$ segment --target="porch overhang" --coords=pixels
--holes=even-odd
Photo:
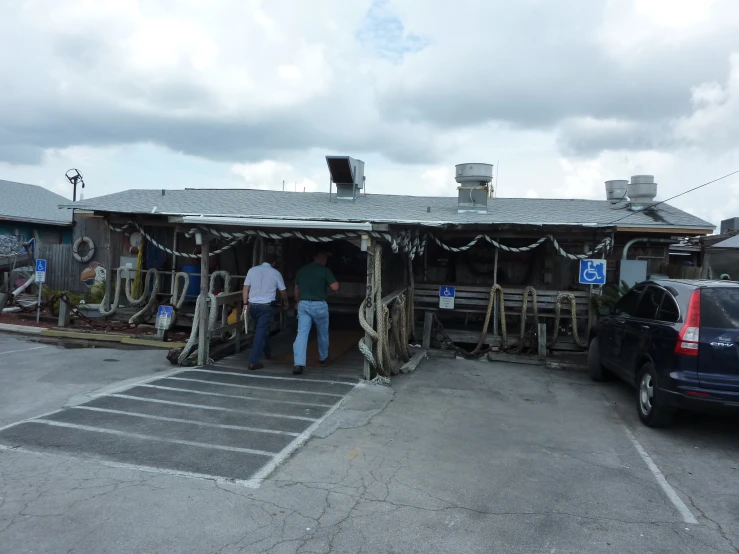
[[[385,224],[374,224],[370,222],[359,222],[316,220],[240,217],[170,216],[168,219],[170,223],[175,223],[191,225],[224,225],[251,228],[257,227],[303,229],[371,231],[386,231],[389,227]]]

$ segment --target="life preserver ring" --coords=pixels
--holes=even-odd
[[[143,238],[142,234],[138,231],[133,231],[129,232],[125,232],[123,238],[123,246],[124,250],[131,254],[138,254]]]
[[[94,257],[95,248],[94,243],[91,238],[84,236],[76,239],[73,245],[72,253],[74,258],[79,262],[86,263],[90,261]],[[83,257],[79,253],[79,248],[83,243],[87,245],[88,249],[87,253]]]

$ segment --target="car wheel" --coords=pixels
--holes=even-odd
[[[647,362],[642,366],[638,382],[637,393],[637,411],[642,422],[649,427],[666,427],[671,423],[675,413],[673,410],[663,407],[661,404],[660,394],[656,382],[656,373],[654,364]]]
[[[593,381],[600,382],[608,380],[610,376],[609,372],[602,366],[599,349],[599,342],[596,336],[590,343],[588,351],[588,357],[587,361],[588,365],[588,373]]]

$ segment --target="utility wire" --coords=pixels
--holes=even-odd
[[[676,195],[667,199],[656,203],[650,206],[651,209],[659,205],[699,189],[739,173],[739,169],[728,174],[693,188]],[[608,223],[609,225],[620,221],[638,213],[642,213],[639,211],[632,211],[624,217],[617,219]]]

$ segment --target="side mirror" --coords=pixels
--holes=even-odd
[[[600,316],[607,316],[612,315],[613,311],[614,310],[610,307],[606,306],[601,306],[598,308],[598,312]]]

